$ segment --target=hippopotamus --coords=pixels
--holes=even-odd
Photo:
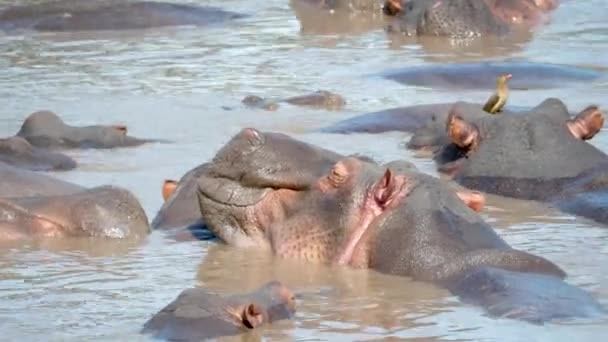
[[[77,165],[75,160],[64,154],[47,150],[32,146],[29,142],[21,137],[16,136],[7,138],[0,139],[0,161],[17,167],[34,171],[47,171],[54,170],[58,171],[74,169]]]
[[[150,232],[147,217],[139,202],[132,193],[125,189],[112,186],[101,186],[74,193],[59,195],[0,199],[0,240],[13,240],[33,238],[81,237],[130,238],[138,239],[146,236]]]
[[[85,190],[84,187],[55,178],[50,176],[27,170],[15,167],[0,161],[0,198],[11,197],[29,197],[46,196],[71,194]]]
[[[260,177],[239,171],[229,176],[226,171],[212,179],[204,175],[199,178],[198,196],[202,217],[211,231],[228,244],[239,246],[254,246],[272,251],[276,256],[371,269],[390,274],[410,277],[445,287],[469,302],[482,305],[493,315],[535,321],[544,321],[559,317],[584,315],[602,312],[598,303],[587,293],[563,282],[565,271],[546,259],[512,248],[494,232],[472,208],[478,208],[483,197],[478,193],[456,191],[441,180],[405,167],[392,171],[393,164],[382,166],[368,159],[350,156],[339,160],[322,176],[305,182],[307,191],[277,190],[270,176],[278,173],[265,171],[266,185],[252,189],[250,179]],[[494,279],[498,284],[495,291],[486,290],[477,297],[470,297],[463,285],[472,277],[487,282]],[[534,292],[537,282],[558,284],[563,290],[551,305],[547,304],[542,293]],[[224,151],[215,157],[235,164],[234,155]],[[517,279],[517,285],[510,289],[507,285],[511,279]],[[516,295],[527,294],[526,299],[511,301]],[[528,285],[528,274],[533,274]]]
[[[204,26],[212,24],[245,17],[245,15],[232,12],[213,7],[206,7],[187,4],[168,3],[152,1],[135,1],[113,0],[90,1],[70,0],[55,1],[9,7],[0,12],[0,29],[5,30],[26,29],[40,31],[67,31],[143,29],[170,26]]]
[[[242,334],[276,321],[291,318],[296,311],[295,294],[279,281],[271,281],[252,292],[244,294],[227,296],[221,296],[206,289],[198,287],[186,289],[173,301],[161,310],[145,323],[141,333],[150,334],[156,337],[173,341],[198,341]]]
[[[453,111],[459,112],[464,119],[474,121],[483,119],[492,120],[487,118],[492,116],[487,113],[478,105],[474,105],[464,102],[456,102],[440,115],[435,116],[426,126],[416,129],[406,145],[407,149],[418,150],[427,150],[434,151],[451,142],[449,137],[445,129],[445,123],[449,114]],[[499,115],[524,116],[529,115],[532,113],[553,113],[558,112],[566,116],[570,115],[566,106],[561,100],[554,98],[547,98],[538,105],[527,110],[519,111],[504,111]]]
[[[112,125],[72,126],[67,124],[56,114],[50,111],[43,110],[35,112],[29,115],[25,120],[16,136],[21,137],[29,142],[33,146],[49,148],[97,148],[101,149],[121,147],[139,146],[146,143],[155,142],[163,142],[162,140],[148,139],[142,139],[128,136],[127,127],[122,125]]]
[[[463,118],[457,108],[448,115],[445,129],[450,141],[442,147],[435,157],[440,171],[449,175],[457,182],[465,187],[484,192],[515,198],[547,202],[564,210],[606,224],[608,220],[605,213],[608,184],[605,171],[608,164],[608,156],[588,142],[600,131],[604,122],[603,115],[597,106],[590,105],[571,118],[563,104],[561,110],[532,111],[527,116],[495,116],[472,120]]]
[[[279,102],[284,102],[293,105],[314,108],[322,108],[330,110],[338,110],[343,108],[346,102],[342,96],[325,90],[319,90],[312,93],[283,99],[276,101],[270,101],[258,96],[253,95],[249,95],[242,99],[242,103],[249,107],[258,108],[270,111],[276,111],[279,107]]]
[[[400,32],[412,36],[418,35],[447,36],[455,38],[466,38],[489,35],[498,36],[504,36],[519,27],[531,28],[545,22],[547,12],[557,7],[557,0],[462,0],[403,0],[400,5],[395,1],[388,0],[385,13],[396,16],[396,23],[392,23],[388,28],[392,31]]]
[[[528,62],[473,62],[469,63],[455,63],[410,67],[385,71],[380,74],[384,78],[408,85],[441,89],[453,89],[460,90],[464,89],[477,90],[494,89],[497,77],[504,74],[511,74],[512,78],[509,82],[509,88],[516,90],[539,89],[547,89],[566,86],[570,84],[591,82],[602,76],[602,72],[577,67]]]
[[[359,115],[338,122],[326,127],[320,129],[319,132],[341,134],[362,133],[375,134],[396,131],[413,133],[428,126],[434,126],[436,122],[441,124],[441,133],[445,133],[444,124],[450,109],[456,104],[466,108],[466,116],[477,117],[488,116],[488,113],[483,111],[482,104],[463,101],[458,102],[425,104],[393,108]],[[525,107],[507,106],[501,115],[511,115],[518,114],[530,109]]]

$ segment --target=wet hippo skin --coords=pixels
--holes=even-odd
[[[483,36],[504,36],[515,30],[528,29],[543,23],[548,12],[556,7],[556,1],[506,0],[407,0],[398,5],[386,6],[391,9],[387,12],[395,16],[394,22],[390,24],[389,30],[393,32],[400,32],[412,36],[446,36],[456,38],[467,38]],[[386,1],[390,4],[395,1]]]
[[[0,199],[0,239],[9,240],[35,238],[81,237],[99,237],[125,239],[130,238],[140,239],[148,235],[149,229],[147,217],[139,202],[132,193],[124,189],[112,186],[102,186],[68,194],[47,196]]]
[[[41,196],[59,195],[75,193],[86,189],[78,185],[63,181],[53,177],[15,167],[7,164],[0,161],[0,198],[9,197],[18,197]]]
[[[9,137],[11,138],[0,139],[0,161],[11,165],[17,167],[33,171],[68,170],[74,169],[77,164],[71,157],[63,154],[32,146],[28,141],[20,137]]]
[[[452,176],[454,180],[466,187],[503,196],[547,202],[567,212],[586,217],[607,225],[608,219],[604,213],[608,184],[605,171],[608,160],[607,155],[586,141],[593,138],[600,130],[604,122],[603,115],[597,106],[589,106],[572,119],[565,110],[548,110],[532,112],[527,117],[499,116],[474,120],[466,120],[457,112],[452,112],[446,121],[446,133],[450,139],[440,150],[435,157],[439,170]]]
[[[119,125],[72,126],[67,124],[55,113],[48,111],[39,111],[29,115],[25,120],[16,136],[18,136],[26,140],[34,146],[48,148],[109,148],[138,146],[146,143],[157,142],[167,142],[167,141],[155,139],[142,139],[129,136],[127,127]]]
[[[192,288],[185,290],[173,301],[151,318],[143,327],[142,333],[173,341],[197,341],[242,334],[278,320],[291,318],[295,311],[295,295],[279,281],[273,281],[264,285],[255,291],[246,294],[227,296],[220,296],[202,288]]]
[[[150,1],[100,0],[96,1],[60,0],[6,8],[0,12],[0,30],[28,29],[42,31],[67,31],[143,29],[170,26],[203,26],[227,21],[244,17],[245,15],[227,11],[218,8],[174,3]]]
[[[325,175],[319,176],[316,168],[308,170],[303,165],[298,168],[298,182],[293,176],[292,161],[267,169],[260,175],[258,169],[237,168],[232,174],[223,168],[212,178],[204,175],[199,178],[198,195],[202,217],[212,232],[229,245],[268,249],[279,257],[373,269],[385,273],[410,277],[446,288],[473,303],[483,305],[490,314],[542,323],[566,315],[576,316],[603,312],[598,303],[585,292],[564,283],[565,272],[548,260],[510,247],[472,208],[479,210],[483,205],[483,196],[462,190],[456,191],[441,180],[420,173],[405,165],[388,163],[395,171],[364,158],[350,157],[341,159],[328,169],[323,162]],[[514,272],[520,286],[512,289],[530,295],[525,301],[512,301],[491,291],[473,299],[457,285],[488,268]],[[556,283],[564,289],[555,300],[575,303],[590,310],[553,311],[554,307],[565,310],[569,305],[547,306],[540,294],[527,291],[527,274],[547,276],[541,280]],[[259,132],[247,128],[237,140],[243,143],[238,150],[257,150],[264,140]],[[241,154],[233,154],[234,148],[229,148],[219,152],[212,164],[220,160],[229,165],[240,165]],[[491,311],[495,305],[502,305],[507,311]],[[287,183],[277,181],[286,177],[292,181],[289,189]],[[503,273],[496,273],[496,280],[507,279]],[[250,154],[250,158],[263,158],[266,154]],[[521,307],[520,303],[532,303],[527,307]],[[265,187],[251,185],[265,183]],[[520,315],[510,314],[519,310]]]

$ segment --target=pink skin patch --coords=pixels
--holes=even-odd
[[[433,9],[433,10],[438,8],[439,7],[443,4],[443,0],[440,0],[436,1],[433,5],[431,9]]]
[[[409,187],[407,186],[405,177],[401,175],[394,176],[391,171],[387,169],[382,179],[372,189],[367,195],[361,207],[360,214],[360,219],[355,229],[348,238],[346,245],[342,247],[342,252],[336,256],[335,263],[342,265],[347,265],[352,263],[353,256],[363,237],[374,220],[388,209],[392,208],[398,204],[400,199],[406,195],[409,191]]]

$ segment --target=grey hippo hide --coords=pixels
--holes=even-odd
[[[328,167],[325,175],[318,176],[315,168],[310,175],[306,164],[296,168],[268,166],[266,170],[236,168],[234,173],[223,167],[216,173],[205,173],[198,179],[198,196],[202,218],[214,234],[230,245],[267,249],[279,257],[373,269],[382,272],[429,282],[448,289],[466,301],[482,306],[493,316],[515,318],[537,323],[565,317],[591,316],[603,313],[603,309],[589,294],[564,282],[565,272],[548,260],[510,247],[471,209],[478,206],[478,195],[464,190],[456,191],[441,180],[422,174],[399,162],[381,166],[368,158],[356,157],[342,157]],[[238,151],[257,151],[265,140],[256,130],[248,129],[241,133],[251,138]],[[213,160],[224,165],[238,164],[241,157],[258,157],[253,154],[234,154],[224,149]],[[546,301],[543,285],[557,289],[550,301]],[[306,144],[284,136],[285,147],[294,142],[301,147]],[[477,285],[478,291],[468,292]]]
[[[60,0],[33,4],[22,5],[6,8],[0,11],[0,29],[7,31],[18,29],[25,29],[41,31],[74,31],[143,29],[172,26],[205,26],[245,17],[245,15],[223,10],[218,8],[174,3],[151,1],[105,0],[88,1],[76,0]]]
[[[400,9],[396,14],[395,22],[389,26],[389,31],[400,32],[410,35],[447,36],[457,38],[467,38],[479,36],[503,36],[520,27],[529,28],[537,25],[543,22],[546,12],[555,7],[547,8],[542,4],[557,2],[555,1],[509,0],[410,0],[401,2]],[[396,1],[387,1],[391,3]]]
[[[288,288],[278,281],[271,281],[252,292],[243,294],[227,296],[221,296],[206,289],[197,287],[185,290],[173,301],[152,317],[143,327],[142,333],[173,341],[198,341],[242,334],[279,320],[291,318],[295,312],[295,296]]]
[[[49,148],[98,148],[100,149],[122,147],[138,146],[146,143],[157,142],[167,142],[162,140],[146,139],[135,138],[128,135],[127,126],[117,125],[72,126],[67,124],[55,113],[48,111],[39,111],[29,115],[25,120],[19,131],[16,135],[26,140],[33,146]]]
[[[304,211],[276,230],[276,236],[272,236],[272,247],[279,256],[322,260],[344,265],[367,268],[394,275],[411,277],[416,280],[429,282],[447,289],[465,302],[481,306],[490,316],[517,319],[535,323],[541,323],[557,319],[580,317],[597,317],[605,314],[604,308],[588,293],[564,282],[565,272],[548,260],[511,247],[449,187],[439,179],[411,170],[403,170],[399,172],[354,158],[348,158],[337,162],[326,178],[319,181],[318,186],[324,195],[316,194],[314,201],[318,206],[309,212]]]
[[[0,139],[0,161],[24,169],[35,171],[48,171],[52,170],[61,171],[74,169],[77,164],[72,158],[66,155],[33,146],[26,140],[20,137],[14,137]]]
[[[547,202],[569,213],[582,216],[608,225],[608,217],[605,213],[608,206],[607,155],[586,141],[600,132],[604,122],[603,116],[598,107],[591,105],[571,119],[563,104],[561,109],[535,111],[526,116],[500,116],[471,120],[464,119],[456,110],[447,119],[445,128],[450,141],[440,149],[435,159],[441,172],[451,175],[456,182],[468,188],[509,197]]]
[[[100,237],[124,239],[141,239],[149,234],[149,226],[146,214],[135,196],[127,190],[112,186],[102,186],[88,189],[47,176],[19,169],[0,163],[0,241],[9,241],[36,238],[87,237]]]

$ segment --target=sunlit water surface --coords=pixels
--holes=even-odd
[[[370,75],[386,69],[444,61],[508,58],[604,69],[608,67],[608,8],[603,0],[565,1],[553,16],[551,25],[539,29],[531,42],[497,49],[492,54],[450,54],[448,50],[424,49],[414,41],[391,39],[381,29],[355,35],[304,34],[287,0],[249,1],[238,0],[199,1],[254,15],[244,21],[207,29],[184,28],[125,33],[0,35],[0,136],[15,134],[26,115],[38,109],[53,109],[71,124],[125,123],[134,136],[174,139],[175,144],[153,144],[131,149],[68,152],[80,162],[79,169],[54,175],[87,186],[113,183],[135,192],[152,220],[161,204],[161,184],[165,178],[178,178],[186,171],[213,156],[217,149],[244,126],[283,132],[342,153],[365,153],[383,161],[404,158],[411,160],[424,171],[436,174],[430,160],[417,158],[400,146],[406,134],[354,135],[349,136],[309,133],[314,129],[363,112],[413,104],[457,100],[484,101],[488,91],[442,91],[405,86]],[[608,321],[578,321],[537,326],[511,320],[489,319],[481,310],[460,303],[446,292],[430,285],[368,272],[273,260],[269,255],[200,242],[175,242],[156,231],[146,241],[135,243],[89,241],[50,241],[22,244],[0,250],[0,329],[3,341],[133,341],[147,339],[138,333],[143,323],[185,288],[200,284],[227,294],[252,289],[271,279],[283,280],[300,295],[295,319],[278,323],[235,340],[327,340],[338,341],[394,339],[506,341],[598,341],[608,338]],[[539,204],[491,197],[483,214],[512,246],[547,257],[569,272],[568,282],[592,292],[604,305],[608,304],[608,229],[546,208]],[[247,94],[279,97],[296,95],[324,88],[342,94],[349,101],[345,110],[332,112],[283,106],[276,112],[246,109],[239,102]],[[532,106],[550,95],[562,98],[574,112],[593,102],[607,108],[608,82],[601,79],[593,83],[555,89],[511,92],[510,103]],[[601,133],[592,142],[607,151],[608,135]]]

